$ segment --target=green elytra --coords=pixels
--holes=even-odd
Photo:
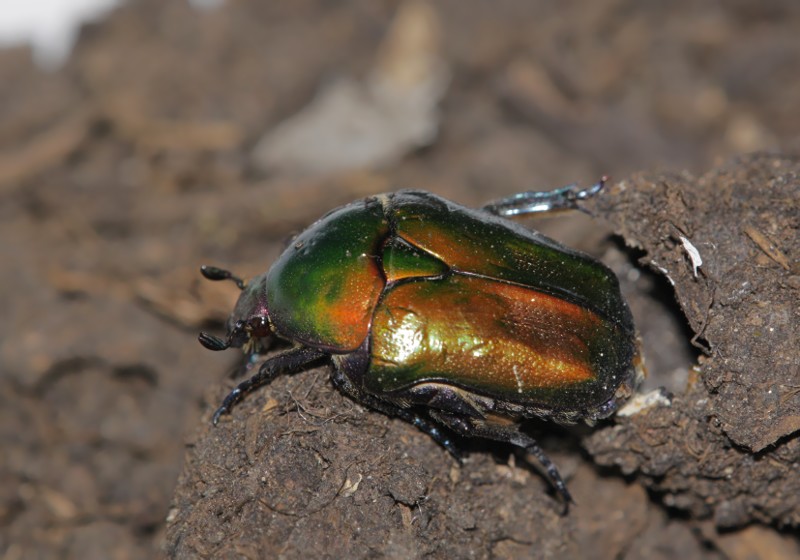
[[[387,263],[389,267],[420,268],[419,278],[435,276],[446,269],[526,286],[564,299],[590,309],[629,332],[633,332],[633,323],[613,272],[594,259],[565,247],[539,233],[484,213],[459,206],[433,194],[420,191],[402,191],[353,203],[329,213],[298,236],[268,271],[266,287],[271,316],[286,337],[343,351],[351,350],[358,346],[337,333],[341,325],[333,325],[328,310],[345,299],[359,308],[371,308],[376,296],[375,292],[347,293],[346,284],[371,285],[379,272],[374,264],[386,243],[398,238],[408,245],[390,244],[394,260]],[[387,240],[391,220],[393,233]]]

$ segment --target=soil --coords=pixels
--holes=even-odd
[[[134,0],[83,31],[71,59],[57,72],[37,69],[26,49],[0,51],[0,303],[5,311],[0,328],[0,554],[4,558],[432,557],[437,558],[800,558],[800,222],[800,73],[800,6],[796,2],[636,4],[610,0],[572,4],[441,0],[427,11],[400,2],[229,2],[203,11],[184,3]],[[532,423],[528,428],[558,466],[577,502],[567,515],[534,461],[490,441],[458,441],[467,458],[462,466],[417,428],[366,409],[335,391],[324,366],[281,378],[252,394],[212,428],[209,416],[236,381],[237,352],[208,352],[195,341],[199,329],[219,334],[239,292],[231,283],[208,283],[197,273],[201,263],[227,267],[246,279],[266,270],[293,235],[342,202],[400,187],[424,188],[471,207],[514,192],[594,181],[605,173],[614,177],[602,195],[582,204],[586,213],[524,223],[599,257],[617,272],[636,319],[649,374],[641,393],[663,388],[652,405],[626,411],[594,428]],[[320,170],[337,159],[305,149],[287,167],[271,168],[260,155],[268,135],[344,79],[375,102],[374,76],[396,76],[397,51],[412,61],[434,61],[412,76],[436,77],[423,97],[379,98],[401,113],[369,120],[370,131],[387,135],[387,149],[369,165]],[[422,37],[426,48],[393,51],[386,37]]]

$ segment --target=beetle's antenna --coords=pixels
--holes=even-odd
[[[200,269],[201,274],[207,279],[214,281],[230,280],[234,282],[240,290],[244,289],[245,285],[244,281],[227,270],[212,266],[202,265]],[[198,336],[199,342],[206,348],[215,351],[221,351],[231,347],[231,337],[230,334],[226,340],[201,331]]]
[[[198,336],[199,342],[207,349],[215,351],[221,351],[229,348],[231,344],[230,340],[225,340],[201,331]]]
[[[234,282],[240,290],[243,290],[245,286],[245,282],[240,278],[232,274],[230,271],[213,266],[203,265],[200,268],[200,272],[205,278],[213,281],[230,280]]]

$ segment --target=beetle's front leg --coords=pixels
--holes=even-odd
[[[269,359],[261,365],[258,372],[248,379],[242,382],[225,397],[222,404],[215,412],[212,418],[212,423],[216,426],[222,414],[230,412],[232,406],[241,400],[245,394],[269,382],[280,374],[287,373],[295,373],[303,369],[311,363],[327,355],[326,353],[316,349],[304,347],[297,347]]]
[[[570,503],[575,503],[556,467],[533,438],[521,432],[517,424],[505,425],[492,424],[485,421],[472,418],[466,418],[440,411],[432,411],[431,416],[456,432],[469,437],[479,437],[509,443],[524,449],[536,458],[544,468],[550,482],[564,501],[566,513]]]
[[[530,191],[513,195],[503,199],[496,200],[484,206],[483,210],[500,216],[509,217],[535,213],[543,213],[561,210],[581,209],[577,203],[595,195],[602,190],[608,178],[604,175],[599,182],[587,189],[580,189],[574,184],[554,190],[541,192],[535,191]]]

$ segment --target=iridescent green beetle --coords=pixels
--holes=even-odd
[[[358,402],[415,424],[458,457],[457,450],[441,426],[460,434],[509,442],[525,449],[539,460],[566,504],[572,500],[556,468],[531,437],[519,430],[519,421],[536,416],[561,423],[592,422],[610,415],[631,393],[638,379],[636,334],[631,315],[614,274],[604,265],[502,217],[571,208],[603,189],[603,181],[584,191],[572,186],[544,193],[527,192],[489,204],[480,210],[467,209],[428,192],[407,190],[367,198],[333,210],[295,238],[269,271],[246,283],[224,270],[203,266],[202,275],[212,280],[233,279],[243,291],[229,320],[226,340],[200,333],[200,343],[214,351],[243,346],[252,364],[267,350],[274,335],[292,342],[294,348],[265,360],[257,373],[233,389],[213,416],[214,425],[245,394],[283,373],[297,372],[322,359],[331,360],[333,384]]]

